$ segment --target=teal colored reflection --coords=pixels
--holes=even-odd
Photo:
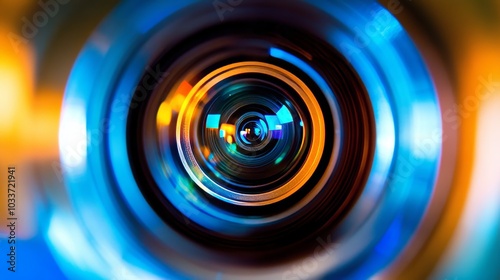
[[[209,114],[208,116],[207,114],[206,127],[206,128],[217,129],[219,128],[220,119],[221,115],[219,114]]]
[[[277,116],[279,120],[280,124],[284,124],[288,123],[293,122],[293,118],[290,112],[286,106],[284,104],[277,113]]]
[[[281,123],[278,117],[279,116],[273,115],[265,115],[265,118],[267,123],[270,130],[277,130],[281,129],[280,123]]]

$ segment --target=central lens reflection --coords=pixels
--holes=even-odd
[[[195,155],[203,171],[218,184],[238,190],[242,188],[250,188],[254,190],[258,187],[266,186],[270,188],[292,168],[303,156],[304,137],[301,114],[287,98],[290,89],[277,88],[270,83],[258,80],[251,81],[239,79],[207,94],[213,98],[205,107],[201,117],[205,122],[200,123],[195,143],[200,143],[192,148],[200,150]]]
[[[256,120],[248,121],[243,127],[240,131],[238,139],[252,148],[256,145],[258,146],[268,134],[268,129],[266,124],[261,117]],[[245,144],[243,147],[247,147]]]

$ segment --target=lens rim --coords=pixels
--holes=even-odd
[[[177,147],[183,164],[191,179],[203,190],[214,197],[233,204],[245,206],[260,206],[273,204],[290,196],[303,186],[310,178],[318,166],[324,148],[325,128],[322,111],[312,92],[307,85],[290,72],[274,65],[256,61],[247,61],[228,65],[220,68],[206,76],[191,90],[185,101],[179,114],[176,131],[177,141]],[[197,106],[210,89],[227,79],[243,73],[255,73],[269,75],[283,81],[295,90],[305,103],[311,115],[312,124],[311,135],[311,146],[315,148],[308,154],[302,167],[292,178],[279,187],[266,193],[252,194],[243,194],[227,189],[213,181],[200,167],[191,148],[191,121]]]
[[[197,27],[177,23],[178,18],[169,16],[181,6],[195,3],[188,1],[176,4],[153,1],[140,7],[128,3],[110,17],[100,30],[99,36],[109,38],[111,45],[105,47],[97,41],[91,41],[78,61],[69,83],[60,130],[71,130],[71,127],[82,123],[90,130],[99,129],[100,121],[108,117],[114,133],[104,137],[106,146],[88,150],[84,157],[83,166],[88,162],[92,169],[73,167],[70,159],[62,158],[62,163],[72,166],[63,170],[68,176],[66,183],[77,187],[69,189],[71,199],[77,209],[86,209],[86,205],[101,202],[103,207],[95,206],[92,215],[79,215],[82,227],[98,241],[100,248],[108,248],[110,253],[121,246],[119,242],[109,242],[110,232],[116,237],[134,240],[138,236],[148,236],[152,243],[128,242],[127,249],[143,253],[143,259],[133,264],[148,268],[152,274],[179,278],[182,273],[195,275],[195,271],[179,270],[172,271],[173,267],[185,267],[187,261],[194,267],[203,267],[193,255],[207,256],[206,250],[180,235],[178,231],[166,226],[160,217],[143,198],[136,185],[126,158],[127,152],[123,140],[126,134],[126,128],[123,123],[123,111],[108,107],[125,92],[125,107],[137,100],[127,94],[137,83],[144,68],[152,63],[152,57],[158,54],[157,46],[175,44],[175,40],[166,43],[166,38],[177,31],[173,26],[185,26],[188,33]],[[370,174],[365,192],[360,196],[360,201],[332,233],[333,240],[340,240],[341,236],[351,236],[336,244],[335,250],[344,256],[341,260],[333,258],[324,259],[330,268],[322,267],[313,275],[320,276],[329,271],[328,277],[352,277],[354,272],[346,272],[342,267],[355,265],[354,260],[363,260],[365,271],[355,271],[356,275],[371,276],[404,247],[404,241],[411,237],[411,233],[403,233],[394,248],[387,249],[387,255],[378,255],[366,249],[374,247],[396,218],[393,207],[404,210],[409,207],[416,210],[413,215],[403,217],[399,227],[412,228],[418,224],[427,199],[434,189],[434,182],[424,182],[421,178],[431,178],[438,168],[439,156],[433,152],[425,162],[425,168],[416,168],[415,183],[398,186],[399,182],[393,181],[386,182],[382,179],[402,166],[400,159],[411,158],[414,147],[403,137],[391,147],[392,140],[414,130],[422,122],[411,120],[408,112],[423,112],[415,107],[431,103],[428,126],[432,127],[436,124],[435,111],[439,106],[433,98],[435,93],[429,76],[417,51],[404,31],[391,31],[402,27],[397,23],[390,22],[390,38],[376,38],[371,45],[363,46],[367,52],[360,54],[348,46],[356,46],[356,26],[363,26],[374,21],[373,17],[383,10],[378,4],[367,5],[359,1],[353,1],[348,4],[325,1],[308,1],[331,16],[334,20],[322,18],[321,22],[333,25],[314,29],[314,21],[304,21],[304,28],[314,30],[351,60],[352,67],[357,71],[366,87],[376,113],[377,135],[374,167]],[[311,11],[297,3],[289,3],[289,7],[281,7],[278,2],[253,1],[238,8],[239,11],[261,10],[257,4],[268,7],[260,16],[265,18],[264,12],[272,16],[277,11],[288,18],[295,18],[292,10]],[[422,190],[407,206],[393,205],[393,201],[404,201],[416,189]],[[95,226],[96,213],[114,227],[103,230],[102,225]],[[254,277],[282,276],[263,267]],[[237,264],[229,262],[234,270],[224,272],[236,277],[243,275]],[[61,143],[61,151],[76,144],[65,137]],[[399,87],[387,82],[402,77],[404,81]],[[94,112],[80,118],[73,114],[83,108],[83,112]],[[404,70],[410,66],[412,70],[412,81],[405,80],[411,76]],[[206,26],[209,21],[199,20],[197,26]],[[405,97],[393,95],[401,91],[408,93]],[[422,138],[428,131],[420,130],[417,136]],[[355,234],[347,229],[351,227],[361,229]],[[414,105],[408,105],[408,98],[415,98]],[[392,189],[392,197],[384,193],[386,189]],[[193,5],[184,11],[197,11]],[[369,214],[361,208],[374,209]],[[117,185],[112,189],[103,189],[109,185]],[[390,69],[398,74],[391,74],[384,69]],[[374,202],[381,202],[380,206],[373,207]],[[124,199],[118,202],[111,202],[120,197]],[[123,204],[116,210],[112,208],[118,204]],[[110,157],[109,163],[105,162],[106,155]],[[210,276],[213,271],[203,270]],[[241,12],[242,18],[250,18]],[[369,231],[376,234],[365,236]],[[158,14],[159,10],[170,12]],[[115,24],[124,21],[130,24]],[[301,264],[296,261],[287,264]],[[233,22],[228,16],[227,23]],[[111,175],[116,171],[120,176]]]

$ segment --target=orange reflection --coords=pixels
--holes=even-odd
[[[16,210],[16,217],[23,217],[18,223],[18,234],[20,238],[27,238],[35,234],[35,217],[33,201],[34,187],[37,183],[31,171],[33,163],[50,161],[58,159],[57,137],[61,103],[63,92],[55,89],[35,90],[35,70],[36,64],[35,53],[29,44],[13,46],[8,35],[14,27],[8,28],[0,24],[0,35],[6,35],[0,37],[0,81],[1,89],[0,94],[1,98],[0,107],[0,143],[1,148],[0,167],[0,182],[7,182],[5,169],[9,166],[16,166],[16,201],[19,206]],[[4,206],[7,201],[7,192],[0,192],[0,205]],[[5,220],[7,216],[7,207],[1,207],[0,214],[0,219]],[[1,227],[0,232],[5,233],[7,228]]]
[[[33,94],[33,56],[29,48],[20,48],[17,52],[13,49],[7,36],[0,36],[0,81],[1,89],[0,93],[1,97],[0,108],[0,144],[1,148],[0,167],[0,178],[1,182],[7,182],[7,166],[16,166],[16,185],[20,186],[22,178],[26,178],[30,175],[22,167],[30,155],[30,151],[24,145],[27,141],[21,137],[25,131],[30,129],[30,104]],[[31,195],[27,186],[23,188],[19,187],[16,188],[17,203],[24,207],[17,207],[16,215],[21,216],[20,212],[28,207],[23,206],[30,202],[25,198]],[[7,216],[7,192],[3,190],[0,194],[0,219],[6,220]],[[20,237],[26,236],[31,221],[25,221],[19,228],[19,233]],[[8,30],[0,25],[0,30],[2,34],[8,34]],[[9,229],[5,227],[1,227],[0,231],[3,233]],[[29,220],[30,216],[22,214]]]
[[[486,29],[482,17],[480,20],[476,14],[465,5],[456,6],[457,12],[447,16],[441,12],[450,6],[439,1],[431,1],[426,4],[426,11],[440,29],[444,29],[438,31],[446,46],[446,53],[450,55],[455,72],[455,93],[458,118],[456,122],[443,124],[452,127],[458,134],[459,141],[456,164],[453,181],[445,208],[430,236],[410,264],[405,267],[400,274],[391,277],[414,279],[425,278],[434,273],[438,273],[449,264],[450,258],[457,249],[470,243],[460,239],[462,233],[461,224],[465,223],[464,217],[472,215],[466,207],[470,202],[473,193],[478,192],[472,189],[474,178],[480,176],[476,167],[479,150],[475,149],[482,140],[478,130],[479,116],[487,105],[500,95],[500,70],[498,62],[500,61],[500,37],[498,33],[500,22],[496,21],[497,27],[492,23]],[[498,158],[491,154],[489,160],[491,165],[499,166]],[[434,216],[439,213],[428,213],[428,216]],[[475,5],[472,0],[468,5]],[[438,278],[443,275],[433,275]]]
[[[169,126],[172,119],[172,112],[179,112],[186,97],[189,93],[191,91],[192,87],[187,81],[183,81],[179,86],[175,94],[169,97],[164,101],[162,103],[159,108],[157,115],[157,124],[161,126]]]

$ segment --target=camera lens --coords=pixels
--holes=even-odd
[[[204,30],[181,42],[177,47],[165,52],[149,69],[154,69],[161,64],[163,74],[147,95],[148,99],[131,110],[128,120],[129,152],[135,156],[133,168],[141,190],[164,219],[195,240],[215,247],[240,247],[259,252],[260,256],[275,253],[292,244],[306,243],[323,228],[312,228],[312,223],[322,223],[327,228],[338,222],[354,202],[362,189],[373,152],[373,118],[367,95],[356,74],[338,52],[320,39],[293,27],[274,22],[253,23],[244,21],[228,25],[223,24]],[[308,38],[308,40],[288,40],[284,45],[281,35],[286,31],[293,38]],[[302,238],[279,236],[291,232],[301,233]],[[237,42],[237,46],[229,50],[225,46],[229,42]],[[335,68],[322,59],[337,60]],[[150,75],[146,71],[140,83],[145,84]],[[141,88],[135,96],[144,95]],[[236,35],[234,30],[245,30]]]
[[[170,2],[154,1],[143,4],[123,4],[103,24],[83,52],[69,82],[62,119],[61,130],[83,124],[89,132],[108,127],[99,144],[89,150],[79,168],[67,170],[70,197],[81,214],[81,225],[106,252],[115,257],[128,250],[140,256],[129,262],[164,278],[215,278],[244,279],[249,269],[255,272],[254,279],[303,278],[369,278],[385,267],[401,252],[419,225],[434,191],[436,175],[441,163],[441,146],[426,141],[441,131],[440,107],[431,78],[415,47],[400,25],[385,9],[374,3],[322,1],[256,1],[245,2],[221,19],[210,3],[195,1]],[[358,26],[377,26],[383,16],[386,26],[361,46]],[[92,220],[97,214],[105,221],[100,227]],[[62,146],[72,145],[70,137],[62,139]],[[309,270],[297,272],[307,261]],[[427,150],[418,150],[422,142]],[[87,112],[76,117],[74,112]],[[90,210],[88,204],[99,205]]]
[[[181,109],[177,143],[183,165],[191,177],[200,187],[216,197],[234,204],[247,205],[269,204],[283,199],[301,187],[300,181],[293,179],[298,177],[306,181],[317,167],[324,144],[324,122],[321,115],[315,114],[315,127],[307,121],[304,127],[305,112],[309,112],[307,105],[314,111],[320,109],[310,90],[294,76],[286,77],[292,74],[269,64],[257,62],[243,62],[225,67],[210,74],[205,82],[213,87],[195,86],[192,92],[196,94],[192,102],[189,95],[185,104],[190,104],[185,113]],[[309,97],[308,103],[300,104],[304,111],[291,102],[299,100],[301,96]],[[309,115],[306,119],[312,119]],[[307,135],[313,136],[308,139]]]

